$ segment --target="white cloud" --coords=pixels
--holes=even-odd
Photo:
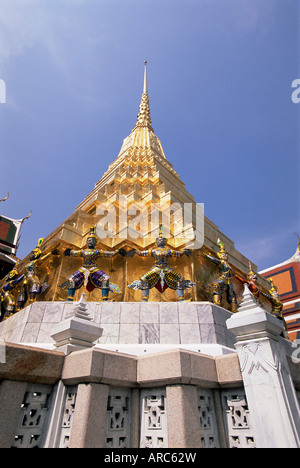
[[[0,65],[4,65],[10,60],[23,54],[29,49],[37,44],[45,48],[50,54],[56,64],[61,67],[62,61],[67,59],[68,49],[72,43],[74,49],[85,41],[86,44],[91,43],[91,36],[88,27],[83,16],[76,7],[83,4],[85,0],[71,0],[61,0],[57,2],[54,0],[1,0],[0,7]]]
[[[13,0],[9,1],[5,0],[0,3],[0,62],[2,66],[13,58],[22,54],[26,48],[30,47],[35,43],[45,36],[45,21],[43,13],[35,0],[26,0],[23,2]]]
[[[18,66],[17,62],[24,54],[30,54],[30,50],[37,46],[42,49],[49,60],[49,67],[55,67],[65,82],[67,90],[77,96],[93,102],[95,91],[93,84],[93,67],[99,67],[99,57],[97,53],[99,49],[99,42],[107,40],[97,28],[93,29],[89,21],[91,17],[84,15],[84,11],[81,7],[86,4],[86,0],[1,0],[0,5],[0,79],[6,70]],[[82,91],[83,76],[84,76],[85,87]],[[90,73],[87,79],[85,74],[87,69]],[[82,90],[78,94],[78,89]],[[90,83],[86,82],[89,78]]]

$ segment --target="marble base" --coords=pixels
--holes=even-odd
[[[97,347],[115,350],[132,350],[131,354],[140,354],[151,351],[177,347],[204,352],[204,346],[200,347],[198,345],[206,345],[206,349],[217,354],[235,351],[234,344],[236,340],[233,334],[226,328],[226,320],[232,316],[231,312],[209,302],[188,302],[184,303],[172,302],[165,303],[161,302],[144,303],[86,302],[87,310],[94,322],[103,329],[102,337],[97,341]],[[74,315],[74,308],[77,303],[63,302],[36,302],[16,314],[0,324],[0,339],[7,342],[29,344],[48,348],[55,344],[52,335],[55,327],[61,322]]]

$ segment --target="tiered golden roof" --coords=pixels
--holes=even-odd
[[[95,188],[76,209],[95,214],[100,205],[114,205],[117,209],[120,195],[124,198],[127,206],[138,203],[148,206],[154,204],[162,211],[168,209],[172,203],[194,203],[194,197],[186,191],[184,184],[170,162],[166,159],[160,139],[155,135],[152,125],[147,87],[147,64],[145,60],[144,85],[136,123],[130,135],[125,138],[118,156],[95,186]],[[150,226],[139,240],[135,238],[133,242],[140,247],[146,248],[155,241],[155,234],[149,235]],[[113,247],[122,241],[117,237],[119,232],[115,232],[115,237],[107,239],[103,243],[109,247]],[[172,240],[174,246],[183,242],[177,239],[176,241]],[[172,238],[174,233],[171,226]]]

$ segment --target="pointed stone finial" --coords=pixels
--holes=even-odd
[[[67,354],[77,350],[89,348],[95,346],[97,340],[101,337],[103,330],[98,323],[96,323],[87,311],[88,306],[85,300],[85,294],[82,294],[81,298],[74,308],[75,315],[70,316],[66,319],[55,326],[51,336],[54,341],[54,346]]]
[[[87,320],[92,320],[92,318],[88,312],[87,309],[87,305],[85,299],[85,294],[82,294],[80,300],[77,304],[74,309],[75,313],[75,317],[76,317]]]
[[[238,312],[244,312],[249,310],[258,309],[264,310],[257,302],[254,296],[251,292],[247,285],[245,283],[244,287],[243,298],[241,303],[238,309]]]

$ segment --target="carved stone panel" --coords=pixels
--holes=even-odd
[[[29,384],[20,409],[19,423],[16,429],[14,441],[11,448],[42,448],[42,444],[44,432],[44,427],[46,416],[48,409],[48,402],[52,387],[47,385]]]
[[[131,407],[131,390],[122,388],[110,388],[108,399],[106,422],[106,427],[105,446],[109,448],[130,448],[130,429]]]
[[[222,403],[228,443],[229,448],[255,448],[256,444],[254,438],[251,423],[251,419],[244,389],[239,389],[222,392]]]
[[[65,400],[61,424],[59,448],[68,448],[69,444],[74,414],[77,394],[77,386],[73,386],[71,387],[67,387],[66,391]]]
[[[198,403],[199,419],[201,431],[201,444],[202,448],[219,448],[219,440],[216,419],[213,397],[212,391],[208,389],[203,389],[197,388],[198,398]]]
[[[141,395],[141,439],[140,446],[143,448],[164,448],[168,447],[167,432],[166,396],[166,390],[162,387],[157,389],[152,389],[142,390]]]

